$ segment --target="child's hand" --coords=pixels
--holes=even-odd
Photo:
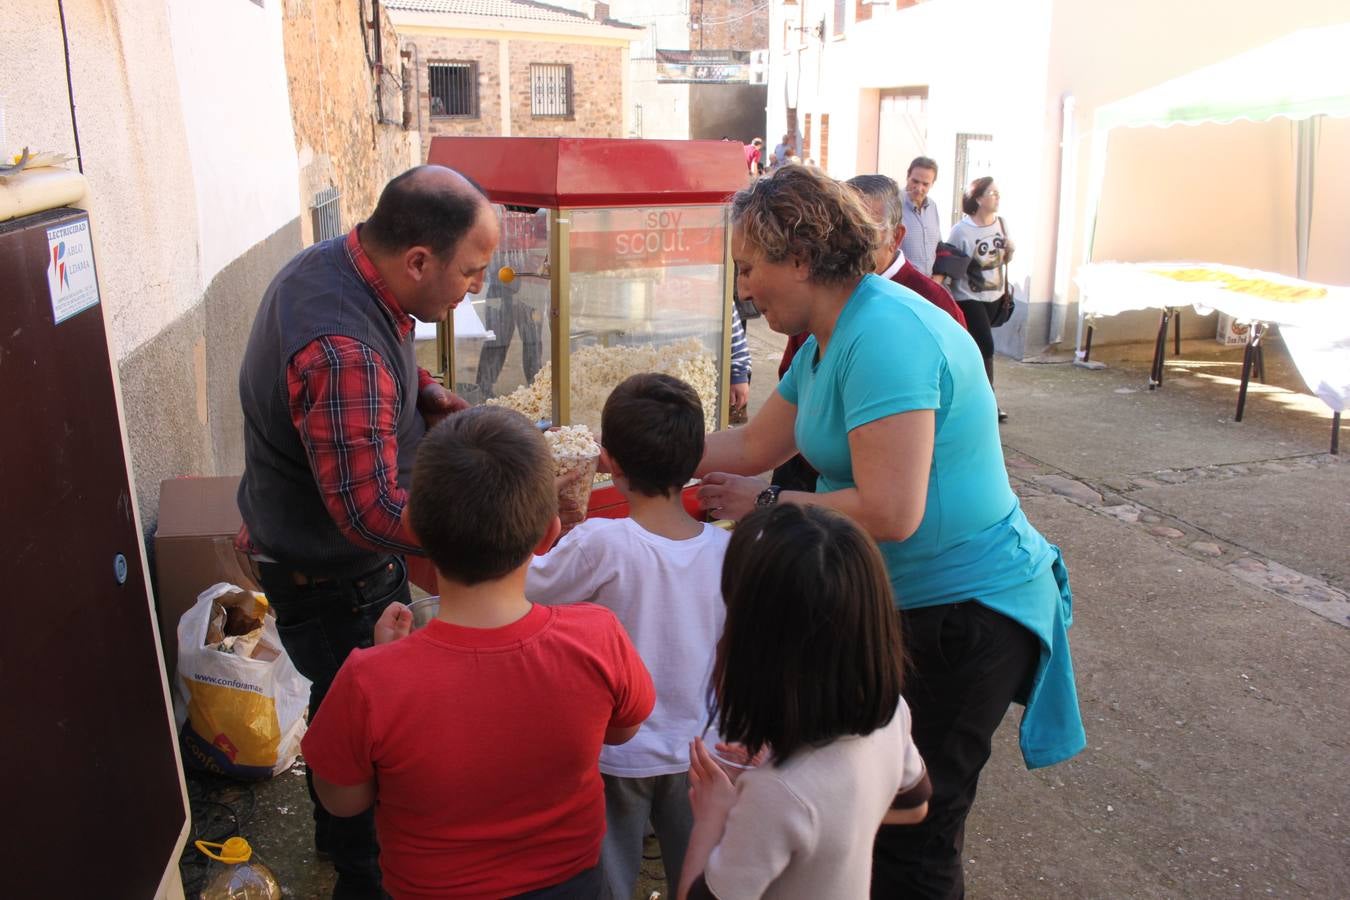
[[[376,623],[373,630],[374,643],[378,645],[388,643],[400,639],[409,635],[413,625],[413,615],[409,607],[399,602],[394,602],[387,606]]]
[[[736,799],[735,789],[731,780],[709,751],[700,737],[690,743],[689,800],[696,822],[713,821],[718,823],[718,831],[728,815]]]

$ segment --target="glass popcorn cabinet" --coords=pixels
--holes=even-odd
[[[709,431],[727,426],[732,298],[728,199],[746,183],[741,146],[731,142],[536,138],[436,138],[432,140],[428,162],[451,167],[478,182],[498,209],[502,235],[481,293],[467,297],[438,335],[438,353],[447,384],[471,402],[501,404],[555,424],[585,424],[598,434],[602,406],[611,389],[631,373],[665,371],[692,384],[702,399]]]

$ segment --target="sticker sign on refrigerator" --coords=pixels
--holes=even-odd
[[[47,275],[55,325],[100,302],[88,220],[82,220],[47,229],[49,248]]]

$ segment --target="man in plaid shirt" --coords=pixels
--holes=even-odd
[[[244,414],[246,466],[238,497],[244,524],[236,544],[255,561],[255,571],[276,613],[283,644],[299,670],[312,681],[310,720],[352,648],[371,646],[375,621],[390,602],[410,600],[403,554],[419,552],[405,516],[412,465],[418,443],[429,427],[468,405],[414,364],[414,320],[440,321],[470,293],[479,293],[500,232],[495,212],[479,187],[443,166],[422,166],[400,175],[386,186],[370,219],[346,235],[306,248],[276,276],[261,302],[241,367],[240,392]],[[333,897],[380,897],[381,891],[373,814],[334,818],[315,803],[316,847],[331,858],[339,875]]]

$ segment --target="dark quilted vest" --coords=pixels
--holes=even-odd
[[[279,562],[308,573],[352,574],[373,568],[384,554],[356,546],[343,536],[322,501],[303,446],[291,419],[286,374],[292,355],[322,335],[342,335],[358,340],[379,354],[394,375],[402,401],[398,425],[398,483],[407,490],[416,449],[426,428],[417,408],[418,380],[412,335],[400,342],[392,317],[357,272],[344,246],[345,235],[313,246],[301,252],[278,273],[263,298],[244,355],[239,384],[245,423],[245,471],[238,494],[238,505],[256,548]]]

